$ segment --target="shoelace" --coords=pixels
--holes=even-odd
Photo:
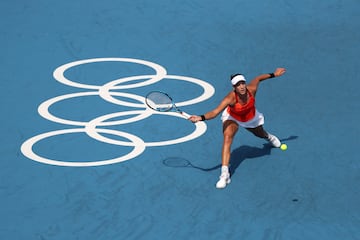
[[[228,179],[229,178],[229,174],[225,173],[222,173],[219,178],[222,179]]]

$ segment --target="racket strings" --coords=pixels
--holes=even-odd
[[[151,92],[146,98],[146,102],[149,107],[155,110],[164,112],[169,110],[173,107],[173,103],[171,98],[167,95],[163,93],[159,92]]]

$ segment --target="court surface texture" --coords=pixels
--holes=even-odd
[[[185,0],[177,1],[114,0],[94,1],[5,0],[0,3],[1,148],[0,187],[0,239],[18,240],[23,239],[55,240],[86,239],[106,240],[113,239],[205,239],[253,239],[360,240],[360,212],[359,109],[360,1],[353,0],[288,1],[284,0],[264,1],[257,0],[199,1]],[[257,94],[257,107],[265,116],[265,129],[279,137],[289,148],[285,151],[275,148],[243,129],[239,129],[232,146],[231,165],[232,181],[224,190],[214,188],[220,174],[221,160],[222,128],[220,118],[194,124],[174,112],[154,113],[144,106],[144,96],[153,89],[169,93],[181,109],[190,114],[200,115],[215,108],[232,87],[229,80],[230,74],[243,73],[249,81],[259,74],[272,72],[278,67],[286,67],[286,75],[262,82]]]

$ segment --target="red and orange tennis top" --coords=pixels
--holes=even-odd
[[[256,112],[255,103],[255,99],[252,94],[248,91],[247,92],[248,96],[248,100],[246,104],[243,105],[239,103],[238,96],[235,91],[234,92],[236,99],[236,103],[232,106],[229,105],[227,108],[227,112],[234,118],[237,120],[242,122],[246,122],[250,120],[254,117]]]

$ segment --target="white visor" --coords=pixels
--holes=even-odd
[[[242,75],[237,75],[231,79],[231,81],[232,85],[236,85],[239,81],[245,81],[246,83],[246,80],[244,76]]]

